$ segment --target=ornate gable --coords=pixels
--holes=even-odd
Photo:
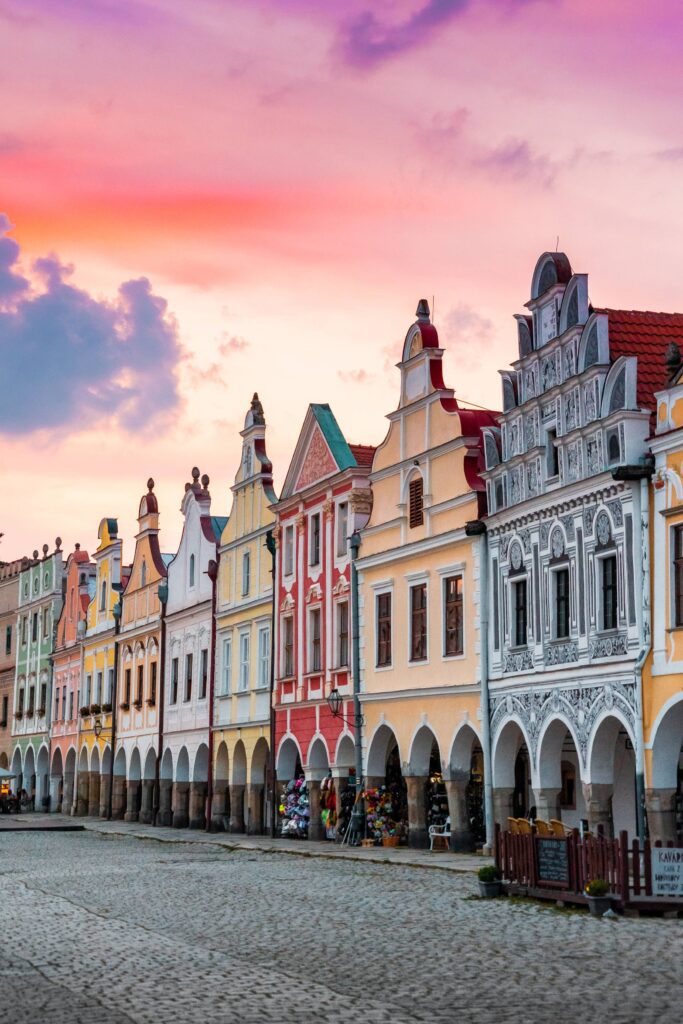
[[[317,481],[337,472],[338,467],[324,439],[320,428],[316,425],[312,433],[308,448],[305,454],[302,467],[294,489],[299,492]]]

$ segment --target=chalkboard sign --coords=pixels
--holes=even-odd
[[[568,889],[570,885],[570,878],[568,848],[568,840],[564,838],[549,838],[536,836],[537,878],[539,885],[562,889]]]

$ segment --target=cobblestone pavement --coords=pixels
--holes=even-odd
[[[143,1024],[242,1022],[407,1024],[411,1022],[514,1022],[603,1020],[612,1024],[680,1021],[682,929],[681,922],[657,919],[607,921],[508,900],[483,901],[472,897],[477,883],[471,874],[421,870],[415,867],[289,856],[203,844],[163,843],[131,836],[88,832],[6,832],[0,835],[0,924],[3,940],[0,980],[2,1019],[15,1024]]]

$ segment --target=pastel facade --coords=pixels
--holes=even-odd
[[[488,535],[490,720],[495,815],[499,823],[532,813],[576,827],[584,819],[594,828],[635,833],[642,813],[643,734],[641,669],[650,647],[650,555],[648,541],[648,438],[655,406],[653,391],[665,382],[664,342],[655,325],[662,320],[675,327],[667,315],[592,308],[588,300],[587,275],[574,273],[564,253],[544,253],[533,273],[528,313],[517,317],[519,359],[502,376],[504,410],[499,431],[486,431],[486,476],[489,500]]]
[[[88,554],[77,545],[66,561],[64,602],[57,625],[53,662],[53,700],[50,747],[50,807],[52,811],[81,814],[87,813],[90,780],[87,768],[82,772],[78,770],[76,758],[79,720],[96,697],[92,692],[92,676],[82,676],[82,647],[88,607],[94,592],[95,566],[90,562]]]
[[[461,409],[442,377],[443,352],[425,300],[418,305],[418,318],[406,335],[399,369],[401,390],[397,409],[388,415],[389,429],[372,462],[372,513],[364,531],[358,564],[361,613],[361,679],[366,785],[371,788],[385,785],[393,790],[393,817],[407,819],[409,844],[425,846],[432,805],[444,803],[451,818],[452,843],[457,848],[468,848],[482,838],[482,781],[483,761],[480,710],[481,656],[481,554],[478,539],[468,536],[467,523],[478,520],[486,511],[484,485],[480,477],[483,427],[497,423],[492,413]]]
[[[244,423],[240,464],[232,488],[232,508],[220,542],[216,606],[216,674],[215,687],[212,828],[239,832],[260,833],[268,829],[272,817],[266,778],[270,758],[271,645],[273,585],[272,557],[266,543],[276,520],[270,506],[276,501],[272,478],[272,466],[266,451],[266,423],[261,403],[255,393]]]
[[[98,530],[98,546],[93,556],[95,568],[94,595],[88,606],[85,635],[83,641],[83,677],[86,681],[84,703],[89,713],[80,716],[77,756],[78,773],[82,789],[79,812],[104,816],[109,812],[111,793],[111,766],[112,724],[115,712],[114,695],[116,687],[117,633],[120,611],[121,591],[129,576],[122,566],[122,541],[119,537],[117,519],[109,517],[101,520]],[[87,777],[87,802],[85,798],[85,781]]]
[[[33,555],[33,564],[20,574],[17,620],[18,641],[15,673],[12,769],[23,787],[34,796],[36,809],[42,809],[49,804],[50,728],[53,694],[51,657],[53,652],[56,626],[62,609],[63,597],[64,565],[60,538],[52,555],[47,545],[43,546],[43,557],[39,559],[37,550]]]
[[[651,492],[652,610],[652,651],[643,675],[643,701],[646,803],[648,829],[651,839],[683,841],[683,373],[679,346],[683,343],[683,315],[667,336],[673,348],[666,355],[671,378],[669,386],[657,393],[656,433],[650,442],[655,461]]]
[[[213,589],[216,572],[217,544],[227,519],[211,517],[211,497],[208,489],[209,477],[205,475],[199,481],[199,469],[193,468],[191,484],[187,482],[181,508],[184,524],[178,552],[168,566],[168,591],[165,619],[164,718],[163,743],[160,772],[159,823],[179,827],[201,828],[205,827],[209,760],[210,681],[213,670]]]
[[[122,598],[122,612],[118,645],[116,724],[117,733],[113,772],[112,813],[114,818],[150,823],[153,818],[153,807],[160,734],[159,701],[162,665],[161,649],[162,615],[160,588],[165,591],[167,567],[172,556],[162,555],[159,545],[159,512],[157,499],[153,491],[154,481],[149,479],[147,492],[140,501],[134,558]]]
[[[29,558],[21,558],[10,562],[0,562],[0,767],[9,768],[13,748],[12,733],[14,706],[13,702],[18,644],[17,621],[17,612],[19,596],[19,576],[30,564]]]
[[[338,779],[337,788],[347,784],[355,763],[354,743],[351,622],[350,536],[366,524],[371,505],[369,474],[374,448],[348,444],[328,404],[310,405],[276,506],[278,555],[275,656],[275,726],[277,779],[284,783],[305,774],[310,802],[309,839],[323,838],[319,801],[320,783],[330,771]],[[342,698],[340,714],[334,716],[326,700],[335,689]]]

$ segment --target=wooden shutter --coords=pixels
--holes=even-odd
[[[422,525],[424,521],[423,508],[423,481],[421,477],[417,477],[409,483],[409,526],[412,528]]]

